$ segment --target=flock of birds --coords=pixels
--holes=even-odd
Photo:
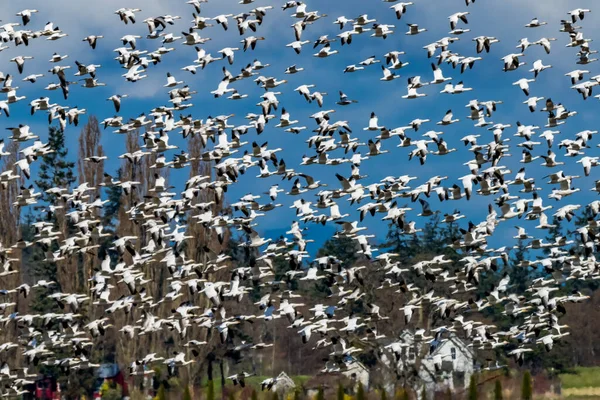
[[[300,63],[279,72],[257,59],[241,67],[238,75],[229,71],[241,56],[269,43],[258,32],[277,6],[253,6],[254,0],[239,1],[248,10],[236,15],[203,16],[203,0],[189,0],[192,24],[180,34],[169,30],[181,16],[147,16],[148,37],[130,34],[121,37],[122,45],[115,50],[125,80],[138,86],[178,46],[196,48],[196,59],[180,70],[197,75],[214,62],[222,65],[223,76],[210,95],[238,101],[249,97],[236,89],[238,81],[251,80],[264,90],[241,125],[229,114],[200,119],[184,114],[196,92],[170,72],[166,77],[169,102],[131,119],[120,113],[127,94],[109,96],[116,114],[100,123],[120,135],[139,131],[143,149],[119,156],[134,167],[145,157],[155,155],[156,182],[125,212],[146,234],[115,237],[107,255],[89,282],[91,295],[57,292],[55,282],[41,280],[3,289],[3,323],[19,325],[19,341],[0,344],[0,350],[23,358],[26,366],[55,365],[66,371],[98,366],[89,360],[90,347],[111,328],[130,339],[167,330],[177,331],[183,345],[173,354],[144,354],[131,361],[129,372],[136,375],[152,373],[152,365],[166,365],[170,373],[195,361],[205,343],[189,335],[190,326],[218,332],[222,344],[251,353],[273,345],[269,343],[231,344],[230,328],[256,320],[286,319],[308,347],[331,349],[322,372],[341,372],[361,354],[373,350],[395,369],[408,370],[405,348],[416,345],[431,352],[452,334],[462,335],[476,350],[504,349],[519,362],[538,345],[549,349],[570,331],[559,322],[565,303],[586,301],[581,293],[559,296],[554,293],[567,281],[597,279],[597,219],[600,203],[549,205],[534,179],[525,175],[530,168],[547,167],[552,190],[546,198],[561,202],[581,189],[574,186],[580,176],[565,174],[559,167],[574,158],[587,178],[600,159],[589,154],[596,131],[584,130],[554,143],[568,121],[578,114],[560,102],[530,94],[537,89],[535,81],[551,67],[542,60],[525,62],[532,46],[540,46],[550,55],[556,38],[520,39],[517,52],[500,57],[493,53],[500,38],[477,36],[470,56],[452,52],[455,43],[469,36],[469,11],[449,15],[450,36],[435,41],[414,57],[427,57],[432,77],[408,76],[403,99],[418,99],[434,93],[460,94],[474,90],[447,75],[451,70],[466,76],[485,57],[499,58],[498,69],[512,74],[529,110],[547,113],[547,126],[495,123],[490,120],[503,105],[502,101],[463,100],[474,128],[480,132],[454,140],[431,128],[443,129],[460,121],[451,109],[438,121],[419,117],[395,129],[382,124],[374,111],[363,128],[334,118],[336,109],[357,107],[355,99],[340,90],[336,100],[307,82],[293,89],[283,75],[303,77]],[[56,187],[47,191],[55,197],[55,204],[43,204],[34,185],[22,185],[16,204],[20,207],[37,206],[50,216],[63,209],[73,230],[65,238],[51,219],[35,222],[35,240],[2,244],[0,278],[19,273],[17,250],[41,245],[50,263],[96,251],[106,234],[96,215],[107,201],[89,195],[94,188],[85,182],[74,188]],[[365,225],[369,219],[380,217],[409,237],[422,231],[418,222],[438,213],[430,202],[466,201],[487,195],[490,210],[483,221],[467,223],[451,246],[460,256],[457,264],[442,254],[410,265],[401,264],[396,254],[375,248]],[[341,52],[351,52],[359,36],[397,44],[397,26],[362,15],[332,19],[301,1],[288,1],[280,8],[292,22],[288,47],[301,56],[312,46],[314,59],[334,57]],[[525,293],[515,294],[508,273],[482,299],[475,296],[482,275],[499,271],[508,264],[511,246],[492,248],[488,243],[498,226],[513,218],[536,222],[536,235],[519,226],[515,238],[524,241],[532,251],[546,250],[545,256],[522,261],[520,267],[543,267],[547,277],[536,279]],[[29,101],[31,115],[43,112],[64,131],[89,111],[65,105],[76,76],[85,88],[100,88],[103,66],[75,61],[74,74],[67,55],[53,54],[49,73],[57,80],[45,88],[63,94]],[[420,162],[398,163],[398,173],[459,150],[461,145],[471,157],[462,167],[466,173],[453,184],[447,176],[431,176],[413,185],[414,174],[391,175],[370,183],[360,172],[361,163],[391,152]],[[311,129],[293,119],[294,108],[277,100],[283,91],[295,91],[314,108],[312,134],[306,135],[310,155],[304,155],[293,169],[280,156],[282,149],[243,140],[250,135],[303,135]],[[223,244],[228,232],[240,231],[247,240],[239,245],[253,256],[250,264],[234,268],[225,250],[207,249],[208,259],[194,260],[185,249],[191,224],[200,224]],[[0,25],[1,51],[13,45],[26,51],[31,41],[58,41],[68,35],[51,22],[34,31],[38,10],[19,11],[19,21]],[[7,138],[24,146],[13,169],[0,174],[3,189],[15,180],[32,180],[32,166],[53,149],[22,123]],[[210,163],[213,174],[191,176],[180,193],[173,193],[161,170],[190,168],[191,156],[168,140],[171,136],[200,137],[204,148],[199,160]],[[308,233],[316,224],[336,226],[335,237],[351,239],[359,259],[353,266],[331,255],[311,257]],[[29,72],[30,56],[16,56],[16,71],[0,74],[2,120],[25,102],[14,83],[17,78],[34,84],[45,74]],[[568,12],[556,28],[578,52],[575,63],[582,68],[597,60],[580,25],[591,10],[578,8]],[[364,288],[367,282],[397,298],[414,344],[383,333],[378,324],[389,317],[375,295]],[[407,64],[405,52],[396,50],[346,66],[344,74],[381,68],[381,81],[394,82]],[[275,239],[260,236],[261,217],[279,207],[282,197],[289,201],[296,217],[283,238]],[[14,311],[16,299],[40,288],[47,288],[64,313],[20,314]],[[5,356],[0,373],[3,396],[21,395],[34,375],[13,367]],[[542,238],[553,225],[551,218],[570,221],[584,211],[589,217],[586,225],[577,229],[578,245],[562,236],[548,243]],[[245,175],[274,182],[265,194],[251,191],[235,201],[224,193]],[[507,332],[474,318],[480,310],[500,304],[517,323]],[[564,73],[576,91],[587,100],[600,78],[581,68]],[[220,50],[215,58],[202,47],[220,30],[239,29],[240,43]],[[305,284],[327,281],[331,295],[320,305],[291,289],[293,281]],[[168,269],[168,292],[156,299],[145,290],[150,268]],[[254,315],[235,315],[230,308],[258,287],[262,294]],[[383,1],[390,4],[390,21],[410,20],[413,2]],[[141,9],[121,8],[115,11],[115,24],[139,25]],[[120,187],[126,196],[139,189],[140,182],[119,180],[105,173],[103,188]],[[515,174],[503,164],[511,149],[522,148],[522,167]],[[419,308],[439,317],[437,326],[419,327],[414,316]],[[338,185],[325,185],[322,176],[331,166],[347,167],[347,173],[335,173]],[[274,261],[283,258],[291,267],[282,280],[275,280]],[[457,211],[443,215],[441,223],[458,224],[470,217]],[[95,51],[103,51],[103,35],[90,35],[82,39]],[[104,311],[102,318],[90,320],[80,310],[94,305]],[[133,314],[130,325],[114,326],[114,314]],[[160,319],[154,311],[163,303],[171,304],[172,316]],[[336,34],[311,36],[313,29],[329,29],[326,24],[335,25]],[[410,22],[406,36],[420,35],[427,29]],[[532,31],[548,23],[534,18],[524,26]],[[247,372],[237,370],[230,380],[243,385]],[[410,219],[412,208],[402,202],[418,204],[420,219]],[[230,271],[229,281],[214,280],[218,270]],[[101,155],[86,157],[85,162],[101,163],[108,157]],[[232,213],[213,211],[229,200]],[[276,377],[263,381],[263,388],[274,388]],[[198,195],[207,192],[215,198],[199,203]],[[1,141],[0,156],[8,156],[6,142]],[[474,0],[466,0],[466,7],[484,7]],[[506,136],[514,131],[520,143],[514,144]],[[352,312],[357,301],[365,304],[360,313]],[[305,172],[317,164],[319,176]],[[140,49],[159,42],[156,51]],[[442,356],[435,356],[435,367],[441,368]],[[600,180],[590,189],[600,193]],[[193,211],[186,225],[180,222]]]

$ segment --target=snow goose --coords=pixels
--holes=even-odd
[[[338,53],[340,51],[336,50],[331,50],[331,47],[329,43],[322,48],[321,48],[319,52],[314,54],[313,56],[316,57],[321,58],[325,58]]]
[[[373,25],[374,33],[370,35],[372,36],[370,37],[380,37],[384,39],[386,39],[388,35],[390,35],[394,33],[390,28],[395,28],[395,26],[393,25],[381,24],[375,24]]]
[[[398,20],[400,20],[403,14],[405,14],[407,10],[407,6],[413,5],[413,2],[401,2],[391,6],[390,9],[393,9],[395,13]]]
[[[574,85],[579,81],[583,80],[584,76],[584,74],[589,74],[589,70],[581,70],[577,69],[572,71],[565,74],[565,76],[567,76],[571,78],[571,82],[573,86]]]
[[[558,39],[552,38],[545,38],[546,37],[539,39],[539,40],[532,43],[533,44],[542,46],[547,54],[550,54],[551,47],[551,43],[552,41],[556,41]]]
[[[527,100],[522,103],[525,104],[526,104],[531,112],[535,112],[536,107],[537,103],[538,102],[544,99],[544,97],[536,97],[534,96],[527,99]]]
[[[450,25],[451,30],[454,30],[459,20],[461,20],[463,23],[468,24],[468,21],[466,16],[470,14],[469,12],[459,12],[454,14],[453,14],[448,17],[450,24]]]
[[[522,78],[512,84],[513,85],[518,85],[522,91],[523,91],[526,96],[529,96],[529,83],[534,82],[535,82],[535,79],[530,79]]]
[[[391,81],[395,79],[400,78],[400,75],[395,74],[395,73],[390,71],[389,69],[382,65],[381,67],[383,72],[383,77],[379,79],[382,81]]]
[[[25,26],[30,22],[32,14],[37,13],[38,13],[38,10],[34,9],[26,9],[16,13],[16,16],[18,16],[22,18],[23,26]]]
[[[543,63],[541,59],[537,60],[533,63],[533,68],[528,71],[533,72],[534,72],[534,76],[536,79],[538,75],[544,70],[550,68],[552,68],[552,65],[543,65]]]
[[[525,27],[532,28],[541,27],[539,26],[547,25],[547,22],[540,21],[537,17],[534,17],[529,23],[525,25]]]
[[[290,47],[297,53],[295,54],[299,54],[301,53],[301,49],[303,45],[310,43],[309,39],[304,41],[295,41],[285,45],[287,46],[285,47]]]
[[[571,19],[572,23],[576,23],[578,19],[583,21],[586,12],[587,13],[591,12],[591,10],[589,9],[578,8],[568,12],[568,13],[571,17]]]
[[[431,63],[431,67],[433,71],[434,76],[434,80],[430,82],[432,83],[430,84],[438,84],[451,80],[451,78],[445,78],[442,71],[438,66],[433,63]]]
[[[26,60],[30,60],[34,58],[35,57],[29,56],[17,56],[11,59],[10,58],[10,62],[14,62],[17,66],[18,70],[20,74],[23,72],[24,66]]]
[[[353,65],[347,65],[343,72],[346,73],[351,73],[355,72],[359,70],[363,70],[366,68],[363,66],[357,66],[353,64]]]
[[[459,119],[453,119],[453,115],[452,110],[448,110],[441,121],[437,122],[437,125],[449,125],[454,123],[459,122]]]
[[[101,35],[90,35],[86,37],[81,40],[84,41],[88,42],[88,43],[92,49],[95,49],[97,44],[98,39],[100,39],[105,38]]]
[[[499,41],[499,40],[494,37],[483,36],[479,36],[471,40],[476,42],[476,49],[477,53],[480,53],[484,51],[484,50],[489,53],[491,45],[491,44],[500,42]]]
[[[357,100],[349,99],[348,96],[341,91],[339,91],[339,100],[336,104],[343,106],[349,105],[354,103],[358,103],[358,101]]]
[[[222,26],[225,31],[227,31],[228,27],[228,19],[229,17],[233,17],[233,14],[222,14],[212,18],[212,19]]]
[[[346,17],[342,16],[340,16],[332,23],[340,26],[340,30],[342,30],[345,25],[350,23],[354,23],[355,21],[352,19],[347,19]]]
[[[407,24],[407,25],[409,28],[409,30],[404,34],[409,35],[416,35],[423,32],[427,31],[427,29],[423,28],[419,28],[418,24]]]

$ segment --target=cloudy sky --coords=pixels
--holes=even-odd
[[[448,176],[447,186],[460,182],[458,178],[469,172],[463,164],[473,157],[458,139],[467,134],[479,134],[481,143],[488,143],[493,137],[487,129],[474,127],[464,106],[472,99],[504,101],[491,119],[494,123],[512,124],[503,136],[511,139],[511,156],[501,160],[514,174],[520,168],[521,148],[515,146],[522,139],[514,137],[517,122],[539,126],[538,134],[543,132],[548,114],[538,111],[532,114],[523,103],[528,97],[512,83],[521,78],[533,78],[529,70],[538,58],[553,67],[545,71],[531,85],[531,95],[552,99],[579,113],[558,129],[562,132],[557,139],[574,139],[577,131],[598,129],[600,105],[595,97],[584,101],[564,74],[578,68],[589,70],[588,78],[599,73],[596,62],[582,67],[575,64],[577,49],[564,47],[570,41],[567,34],[559,32],[561,19],[569,18],[568,11],[575,8],[591,8],[591,12],[579,23],[586,38],[594,39],[597,35],[600,17],[592,1],[479,0],[467,7],[463,0],[415,0],[401,20],[396,19],[391,2],[355,0],[307,1],[307,9],[328,15],[306,28],[301,39],[313,41],[321,35],[336,36],[341,30],[332,22],[341,15],[352,18],[364,13],[382,23],[395,25],[394,33],[385,39],[370,37],[370,32],[356,37],[350,46],[331,45],[340,53],[325,59],[315,59],[311,43],[298,55],[284,45],[293,41],[293,9],[282,11],[280,2],[259,0],[248,6],[229,0],[210,1],[202,5],[202,17],[246,12],[257,6],[272,6],[258,32],[240,36],[232,19],[228,32],[218,25],[198,32],[211,40],[201,47],[217,58],[222,47],[241,47],[240,39],[251,34],[265,37],[255,51],[237,52],[234,66],[219,60],[194,75],[180,69],[193,63],[197,53],[193,47],[181,45],[181,40],[166,46],[175,48],[156,66],[148,67],[148,78],[135,83],[127,82],[120,76],[126,72],[114,59],[121,37],[127,34],[139,35],[138,48],[151,51],[161,46],[160,40],[145,38],[149,31],[143,19],[167,14],[182,17],[165,31],[181,36],[181,31],[187,31],[192,20],[193,7],[181,0],[130,0],[86,2],[70,0],[12,2],[0,10],[1,23],[20,22],[15,14],[24,8],[39,9],[26,29],[39,30],[50,20],[69,36],[56,41],[36,39],[28,46],[11,47],[1,53],[0,71],[14,75],[19,94],[28,98],[11,106],[11,117],[1,116],[0,121],[5,127],[27,124],[44,139],[47,131],[46,113],[29,116],[29,101],[41,96],[49,96],[53,102],[68,106],[84,108],[100,120],[115,114],[107,98],[114,93],[130,95],[123,102],[121,114],[126,120],[167,102],[166,73],[170,72],[199,93],[192,98],[194,107],[182,112],[200,119],[221,114],[236,114],[229,122],[238,126],[246,123],[245,114],[259,112],[259,97],[264,91],[249,79],[231,85],[248,98],[236,102],[210,95],[221,79],[223,65],[234,74],[255,58],[270,66],[260,74],[289,81],[278,89],[280,102],[301,125],[313,129],[315,123],[307,117],[318,110],[317,104],[309,104],[293,90],[302,84],[315,84],[318,91],[327,93],[324,109],[335,109],[332,120],[347,120],[361,143],[377,135],[363,130],[372,111],[378,113],[380,125],[392,128],[403,126],[415,118],[431,119],[419,132],[408,134],[415,139],[428,130],[443,131],[446,142],[459,151],[443,157],[430,156],[423,167],[416,160],[408,161],[409,149],[397,148],[394,139],[382,143],[391,152],[364,162],[360,169],[372,183],[387,176],[414,175],[413,188],[435,175]],[[424,46],[449,35],[448,15],[469,10],[468,25],[460,23],[459,27],[471,29],[449,48],[463,56],[476,56],[473,38],[482,34],[500,39],[475,67],[462,74],[445,63],[441,67],[454,84],[461,80],[474,91],[458,95],[439,94],[442,86],[432,85],[419,90],[428,96],[415,100],[404,100],[407,77],[420,75],[423,81],[430,81],[433,76]],[[243,140],[269,143],[269,147],[280,148],[287,165],[337,187],[336,172],[349,175],[349,167],[298,166],[302,154],[315,154],[305,144],[309,131],[296,136],[275,128],[274,119],[259,138],[253,131]],[[96,78],[108,86],[90,89],[73,86],[66,102],[59,91],[49,92],[42,88],[58,80],[47,71],[53,66],[48,60],[54,52],[70,56],[59,64],[72,66],[67,75],[75,82],[76,62],[102,64]],[[534,177],[545,197],[552,191],[544,176],[559,169],[581,176],[574,184],[582,191],[559,202],[546,198],[545,202],[557,208],[566,204],[587,203],[596,197],[591,191],[596,173],[585,179],[575,158],[565,158],[555,143],[554,150],[565,165],[553,170],[539,166],[540,160],[527,165],[527,176]],[[380,63],[355,73],[343,74],[344,67],[372,56],[384,61],[383,54],[393,50],[405,51],[402,61],[410,63],[399,72],[401,79],[382,83]],[[475,223],[484,218],[493,197],[476,196],[469,202],[463,200],[441,204],[432,198],[432,206],[444,212],[459,210]],[[523,60],[528,64],[513,72],[502,72],[502,56],[518,51],[515,47],[521,37],[533,42],[543,37],[554,38],[549,56],[540,45],[527,49]],[[293,218],[288,207],[293,199],[282,199],[283,206],[260,220],[261,230],[274,235],[286,230]],[[228,193],[230,203],[247,192],[262,193],[280,178],[255,180],[256,170],[251,170]],[[119,165],[118,155],[124,152],[124,139],[107,129],[102,141],[110,159],[106,166],[107,172],[114,173]],[[113,12],[120,7],[140,8],[136,23],[125,25]],[[491,243],[498,246],[515,233],[511,222],[503,224]],[[66,131],[73,159],[80,128],[69,125]],[[461,122],[445,127],[435,126],[449,108]],[[10,59],[19,55],[32,57],[21,76]],[[376,217],[365,222],[380,239],[385,234],[386,228]],[[346,107],[335,106],[339,89],[359,103]],[[416,36],[406,36],[407,23],[415,23],[428,30]],[[311,227],[311,234],[319,243],[332,228]],[[104,35],[94,51],[82,39],[88,35]],[[172,172],[172,184],[180,188],[187,177],[187,172]],[[524,27],[534,16],[549,24],[532,30]],[[306,70],[293,76],[284,74],[285,68],[294,63]],[[46,75],[34,84],[20,80],[33,72]],[[171,132],[171,142],[185,149],[185,144],[178,133]],[[597,137],[591,141],[587,155],[598,156]],[[547,148],[543,144],[534,150],[534,155],[544,154]],[[421,210],[414,203],[412,218]],[[518,222],[532,229],[535,223]],[[351,208],[342,205],[342,211],[351,212]],[[341,151],[329,156],[342,156]],[[350,218],[359,218],[353,211]]]

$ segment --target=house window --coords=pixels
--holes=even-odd
[[[451,354],[452,360],[455,360],[456,358],[456,349],[457,348],[453,347],[451,349]]]

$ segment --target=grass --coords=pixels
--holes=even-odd
[[[600,367],[576,367],[572,373],[559,374],[563,389],[571,389],[594,388],[600,388]]]

